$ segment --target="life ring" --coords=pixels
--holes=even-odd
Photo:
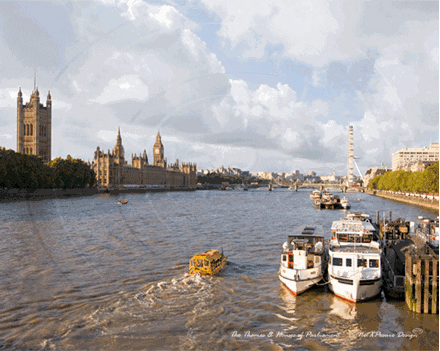
[[[195,278],[197,278],[201,277],[201,274],[198,272],[197,271],[194,275]]]

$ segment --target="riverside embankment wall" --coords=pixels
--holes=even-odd
[[[366,193],[388,199],[407,203],[419,206],[427,207],[428,208],[439,211],[439,200],[438,196],[434,196],[414,194],[396,193],[390,191],[376,190],[365,189]]]

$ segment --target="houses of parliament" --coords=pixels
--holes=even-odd
[[[153,163],[149,164],[146,150],[143,151],[142,155],[131,155],[131,164],[128,164],[124,156],[124,149],[122,144],[122,140],[119,127],[115,146],[112,151],[102,152],[98,146],[94,154],[94,159],[91,167],[95,172],[99,186],[112,187],[120,187],[126,185],[160,185],[169,188],[196,188],[196,164],[188,163],[183,163],[180,165],[178,160],[173,164],[167,166],[167,160],[164,156],[164,148],[159,131],[153,149]]]
[[[98,146],[94,154],[94,159],[90,166],[95,172],[98,186],[118,188],[127,185],[158,185],[168,188],[196,188],[196,165],[192,163],[179,163],[178,159],[174,164],[167,165],[167,160],[164,156],[164,147],[162,143],[160,133],[157,134],[156,141],[153,147],[153,163],[149,164],[146,150],[139,156],[131,155],[131,165],[125,160],[124,149],[119,127],[115,146],[112,151],[102,152]],[[45,107],[40,101],[38,87],[35,86],[30,97],[30,101],[23,105],[23,98],[20,86],[17,99],[17,152],[30,155],[40,156],[44,163],[51,162],[51,150],[52,102],[49,90]]]

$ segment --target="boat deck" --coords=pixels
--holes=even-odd
[[[381,250],[377,248],[373,247],[357,245],[350,245],[336,246],[332,245],[334,246],[330,246],[330,250],[334,252],[352,253],[356,252],[357,253],[365,253],[376,254],[380,254]]]

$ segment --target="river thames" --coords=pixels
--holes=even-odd
[[[128,205],[115,204],[123,197],[105,195],[0,203],[0,297],[0,350],[290,350],[433,350],[439,348],[438,315],[418,314],[409,311],[404,301],[390,301],[382,295],[368,302],[354,304],[335,297],[325,286],[315,288],[295,298],[280,282],[277,275],[282,245],[293,228],[305,224],[320,224],[329,238],[331,223],[343,217],[343,211],[315,210],[308,190],[276,189],[272,191],[253,189],[249,191],[214,191],[171,192],[124,195]],[[377,210],[413,221],[420,215],[436,218],[438,212],[359,193],[334,193],[349,198],[353,211],[365,211],[374,219]],[[188,275],[188,262],[192,255],[213,248],[222,250],[229,259],[223,273],[210,278],[193,278]]]

